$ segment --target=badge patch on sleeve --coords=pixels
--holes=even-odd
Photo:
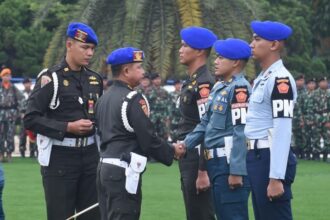
[[[237,125],[246,124],[246,117],[248,104],[249,92],[247,86],[236,86],[234,90],[234,93],[233,98],[231,103],[231,107],[232,121],[233,125]]]
[[[293,93],[292,86],[290,82],[289,77],[281,77],[283,78],[276,77],[275,80],[274,86],[271,97],[272,103],[273,118],[292,118],[293,116],[294,101],[293,100]]]
[[[199,93],[201,98],[207,98],[209,96],[210,90],[208,87],[204,87],[200,89]]]
[[[143,99],[142,98],[139,102],[139,104],[140,104],[143,111],[148,118],[149,116],[149,112],[146,101]]]
[[[41,89],[43,87],[52,81],[50,77],[46,75],[43,75],[41,78]]]

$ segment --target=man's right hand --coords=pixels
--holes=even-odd
[[[68,122],[67,128],[67,132],[77,135],[83,135],[89,132],[93,129],[93,122],[87,119],[81,119],[76,121],[70,122]]]
[[[180,159],[184,156],[186,152],[186,148],[184,144],[182,143],[173,143],[173,145],[175,152],[174,158],[178,160],[179,159]]]

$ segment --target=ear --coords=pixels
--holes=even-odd
[[[130,72],[129,67],[129,65],[125,64],[122,68],[122,71],[125,77],[127,77],[129,74],[129,70]]]
[[[279,41],[275,40],[276,41],[272,41],[271,44],[270,50],[273,51],[279,50],[281,47],[281,43]]]
[[[66,46],[67,50],[70,50],[71,49],[73,44],[72,40],[68,39],[66,41]]]
[[[239,66],[240,64],[240,60],[233,60],[233,67],[235,68]]]

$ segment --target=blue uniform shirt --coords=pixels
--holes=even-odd
[[[233,146],[230,157],[230,174],[239,175],[247,175],[245,162],[246,150],[246,139],[244,135],[245,114],[246,114],[247,101],[251,90],[250,85],[241,73],[240,74],[235,76],[228,82],[219,82],[213,87],[206,106],[206,112],[199,123],[192,132],[188,134],[184,141],[188,149],[191,149],[204,141],[205,148],[208,149],[224,147],[225,143],[225,137],[232,137],[233,142]]]
[[[248,139],[268,139],[270,142],[270,151],[271,153],[269,178],[280,179],[284,179],[285,177],[287,163],[291,139],[291,135],[293,111],[294,103],[297,97],[297,94],[295,82],[292,76],[284,66],[282,60],[279,60],[272,64],[267,70],[263,72],[255,79],[252,94],[249,100],[247,117],[246,118],[245,134]],[[269,138],[269,133],[271,129],[272,138]]]

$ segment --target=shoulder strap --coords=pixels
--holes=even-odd
[[[59,87],[58,78],[56,71],[54,71],[53,73],[52,71],[51,78],[52,76],[54,90],[52,98],[49,104],[49,108],[53,110],[57,108],[59,106],[60,102],[58,97],[58,91]],[[49,69],[45,68],[38,74],[37,79],[37,80],[41,77],[46,73],[49,71],[47,70]]]

